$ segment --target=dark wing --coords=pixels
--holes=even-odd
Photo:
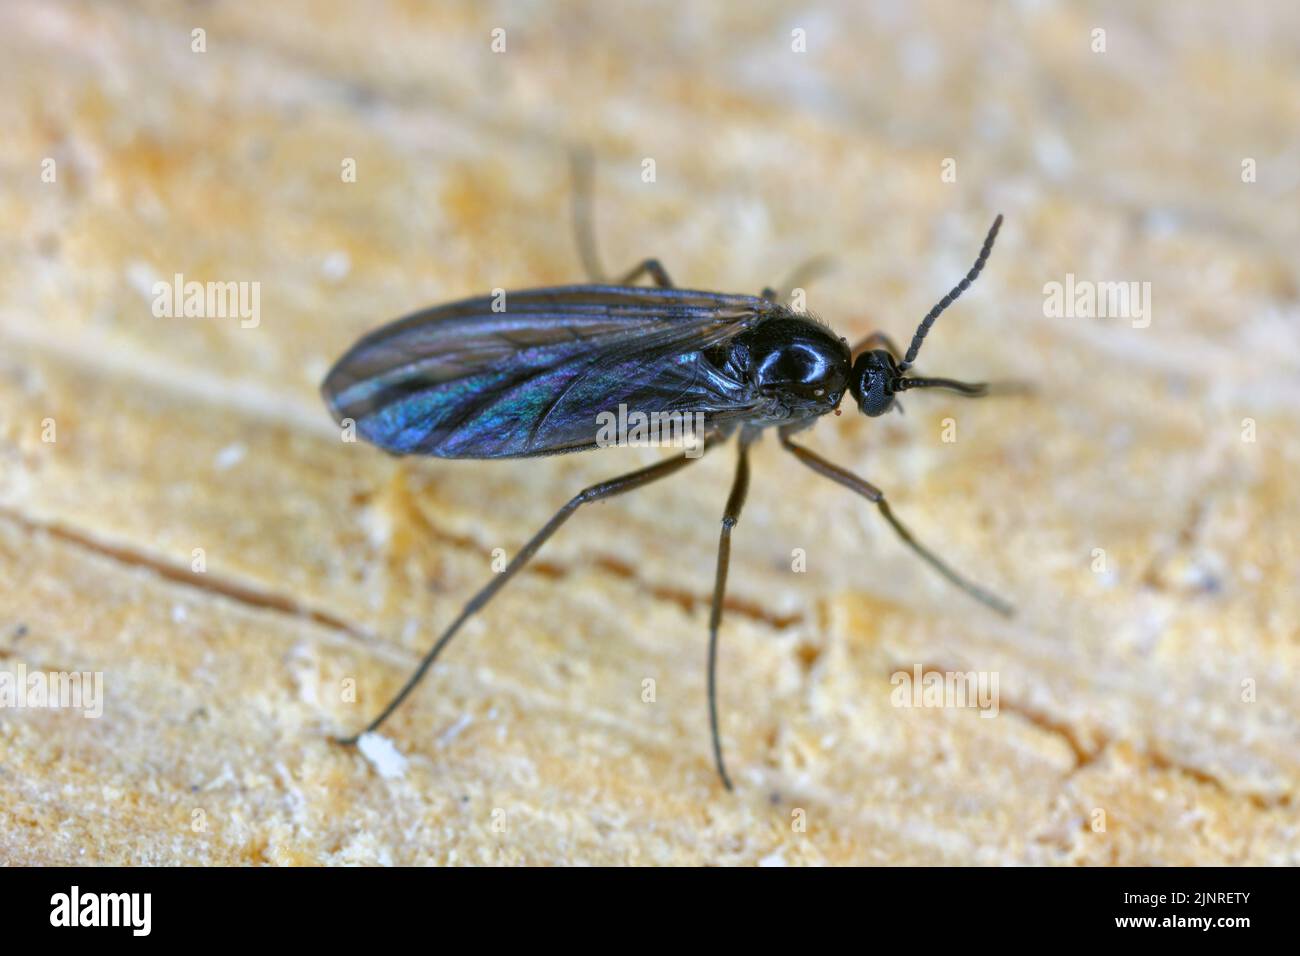
[[[493,297],[471,299],[419,312],[366,335],[333,367],[321,389],[336,421],[353,420],[362,438],[391,452],[454,458],[520,457],[595,448],[599,413],[619,411],[704,413],[709,427],[748,414],[758,401],[749,387],[725,374],[702,353],[757,323],[776,306],[754,297],[671,289],[586,285],[506,293],[503,311],[493,312]]]

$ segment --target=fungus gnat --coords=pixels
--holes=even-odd
[[[612,284],[604,278],[597,259],[583,187],[576,190],[575,219],[580,252],[591,283],[508,293],[503,311],[492,297],[473,298],[416,313],[364,336],[329,372],[321,391],[337,422],[352,421],[362,438],[394,454],[479,459],[530,457],[595,449],[598,415],[622,405],[634,410],[703,415],[705,447],[737,437],[738,467],[724,508],[709,622],[708,701],[714,761],[725,788],[732,787],[721,752],[716,705],[716,658],[732,538],[749,487],[749,445],[766,429],[775,428],[780,444],[802,464],[869,500],[908,547],[951,583],[999,613],[1010,614],[1010,605],[960,576],[907,531],[879,488],[794,441],[794,436],[837,408],[847,392],[865,416],[878,417],[891,409],[899,392],[934,387],[973,397],[987,394],[987,385],[909,374],[934,320],[978,278],[992,248],[1003,217],[997,216],[970,271],[920,322],[905,355],[883,333],[873,333],[853,347],[816,319],[785,306],[771,288],[756,297],[676,288],[658,260],[649,258]],[[636,489],[682,470],[695,458],[678,456],[590,486],[571,498],[465,606],[430,648],[405,684],[364,731],[375,731],[409,695],[467,620],[487,604],[582,505]],[[631,285],[647,275],[654,287]]]

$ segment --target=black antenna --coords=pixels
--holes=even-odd
[[[979,275],[989,256],[1003,218],[1000,213],[989,230],[978,257],[973,266],[964,278],[941,300],[930,311],[920,323],[906,354],[899,366],[900,373],[911,367],[918,353],[924,339],[937,317],[968,288]]]
[[[970,383],[944,378],[933,378],[911,377],[900,379],[894,386],[895,391],[899,392],[913,388],[938,388],[952,391],[972,397],[981,397],[988,394],[989,389],[987,383]]]

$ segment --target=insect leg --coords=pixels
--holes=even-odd
[[[774,303],[788,299],[796,288],[800,288],[829,272],[833,267],[833,262],[829,257],[815,256],[801,263],[791,273],[777,288],[765,287],[760,293],[760,298]]]
[[[570,155],[573,184],[573,215],[576,243],[583,268],[591,282],[604,283],[606,279],[597,249],[592,213],[594,166],[591,153],[584,149],[574,149]],[[644,274],[649,274],[657,286],[663,288],[672,288],[673,284],[663,267],[657,259],[652,258],[645,260],[616,282],[619,286],[630,284]]]
[[[395,711],[418,684],[443,650],[467,620],[484,607],[535,554],[541,547],[581,505],[630,491],[672,474],[703,455],[692,458],[683,456],[670,459],[590,486],[573,497],[531,538],[500,573],[495,575],[464,607],[426,654],[417,668],[401,689],[362,733],[374,732]],[[360,734],[338,740],[339,744],[350,745],[356,743]]]
[[[607,280],[599,258],[592,219],[593,161],[590,151],[586,149],[573,149],[570,154],[573,202],[572,207],[576,244],[583,268],[592,283],[602,283]]]
[[[709,625],[708,670],[708,699],[712,740],[716,768],[726,789],[733,790],[723,759],[719,730],[716,699],[716,670],[718,634],[723,612],[723,602],[729,565],[731,533],[739,518],[748,490],[750,473],[748,459],[749,440],[743,432],[739,441],[739,454],[736,473],[723,515]]]
[[[661,288],[674,288],[672,282],[659,260],[655,258],[650,258],[643,261],[615,283],[619,285],[628,285],[632,283],[643,274],[649,274],[656,285]]]
[[[834,464],[808,449],[792,442],[782,429],[780,437],[782,445],[800,461],[814,471],[846,487],[874,503],[897,534],[914,552],[957,587],[998,613],[1010,617],[1013,612],[1012,606],[1004,600],[964,578],[946,564],[936,555],[916,540],[911,533],[894,515],[882,491],[869,482]]]
[[[901,358],[901,352],[896,344],[886,333],[877,331],[870,334],[854,345],[850,352],[855,359],[861,353],[882,346],[897,360]]]
[[[791,272],[780,286],[786,293],[787,298],[797,288],[801,288],[826,275],[834,269],[834,261],[828,256],[817,255],[802,262]]]

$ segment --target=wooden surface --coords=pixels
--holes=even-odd
[[[9,1],[0,6],[0,222],[0,669],[103,672],[104,715],[0,709],[0,863],[1298,863],[1300,609],[1294,477],[1299,463],[1300,14],[1278,4],[735,4],[729,11],[614,5],[96,4]],[[581,279],[569,229],[566,149],[581,142],[598,156],[597,227],[611,272],[655,254],[682,285],[753,293],[813,254],[833,255],[836,271],[808,286],[808,306],[851,339],[879,327],[900,339],[968,266],[995,211],[1008,219],[985,277],[938,324],[920,364],[933,375],[1033,381],[1037,395],[969,403],[936,393],[908,396],[905,415],[867,421],[849,406],[810,433],[809,444],[885,488],[901,516],[969,575],[1013,598],[1020,613],[1006,622],[953,591],[905,551],[869,507],[762,442],[736,543],[721,655],[720,713],[737,793],[724,794],[710,765],[704,692],[707,602],[733,454],[721,449],[667,482],[580,513],[458,642],[384,733],[407,762],[396,771],[328,742],[371,716],[465,599],[574,491],[664,454],[643,448],[512,464],[400,460],[340,439],[315,390],[329,363],[362,332],[414,308],[471,294]],[[916,667],[998,675],[999,713],[893,707],[890,675]],[[154,317],[151,284],[179,273],[196,281],[259,282],[261,320]],[[1151,283],[1151,320],[1046,315],[1044,285],[1067,278]]]

